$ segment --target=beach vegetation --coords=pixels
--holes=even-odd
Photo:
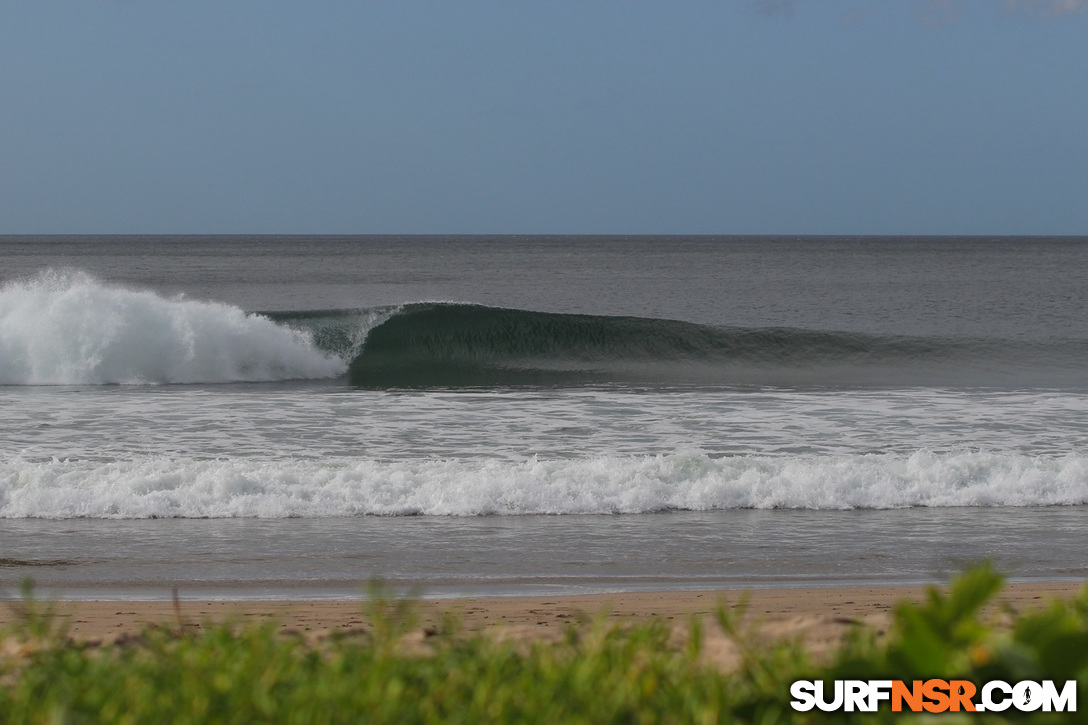
[[[0,723],[502,723],[716,723],[899,722],[905,718],[936,717],[943,722],[1079,722],[1088,720],[1088,594],[1019,612],[991,605],[1003,582],[991,567],[969,569],[945,588],[931,588],[922,601],[897,605],[890,628],[883,634],[860,623],[832,653],[813,658],[799,640],[766,641],[740,606],[723,604],[709,621],[691,619],[680,630],[660,620],[623,627],[592,617],[570,626],[559,642],[505,640],[485,633],[463,631],[453,617],[434,628],[420,630],[411,601],[379,593],[366,603],[366,629],[316,640],[271,624],[204,623],[198,628],[182,619],[104,645],[72,640],[48,605],[35,601],[29,589],[15,606],[18,621],[0,638]],[[985,681],[1076,680],[1078,712],[985,712],[920,716],[890,711],[886,704],[875,712],[797,712],[790,706],[790,684],[798,680],[890,679],[907,681],[932,678]],[[704,655],[705,631],[721,627],[740,655],[735,664],[724,668]]]

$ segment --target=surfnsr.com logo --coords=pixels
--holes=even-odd
[[[835,680],[827,693],[823,681],[797,680],[790,687],[792,709],[804,712],[817,708],[822,711],[875,712],[883,702],[888,702],[892,712],[1001,712],[1011,708],[1024,712],[1076,712],[1077,689],[1075,681],[1067,681],[1060,687],[1050,680],[1009,683],[997,679],[978,686],[967,680],[930,679],[907,682],[900,680]]]

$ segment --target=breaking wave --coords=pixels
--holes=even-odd
[[[1018,342],[963,338],[930,338],[797,329],[711,326],[672,320],[541,312],[456,303],[423,302],[368,309],[248,313],[231,305],[174,298],[102,284],[81,273],[50,272],[0,288],[0,385],[79,384],[206,383],[327,378],[343,378],[355,386],[370,388],[536,385],[556,386],[601,383],[744,385],[895,385],[1084,384],[1088,341]]]

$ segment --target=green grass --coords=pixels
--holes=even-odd
[[[740,667],[728,673],[717,670],[701,658],[702,624],[692,619],[688,641],[678,644],[663,621],[619,629],[598,621],[572,627],[561,643],[516,644],[458,631],[454,623],[409,647],[403,642],[415,625],[411,603],[387,597],[369,601],[367,634],[316,642],[280,633],[274,626],[208,625],[198,633],[183,627],[147,629],[138,637],[108,647],[70,642],[47,606],[26,597],[18,604],[20,620],[0,646],[0,723],[609,723],[814,722],[826,720],[902,721],[905,717],[889,712],[838,714],[792,712],[788,687],[795,679],[875,679],[1078,680],[1080,713],[930,715],[941,722],[1085,721],[1088,713],[1088,594],[1012,617],[1010,626],[995,627],[982,619],[981,610],[1000,588],[1001,577],[985,566],[965,573],[943,594],[934,588],[922,603],[899,605],[886,638],[860,626],[835,654],[819,663],[811,662],[798,642],[759,643],[734,613],[722,606],[714,623],[735,639],[743,656]]]

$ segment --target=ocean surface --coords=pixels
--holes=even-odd
[[[1088,238],[611,237],[129,237],[0,237],[0,596],[12,596],[26,576],[55,597],[166,598],[175,585],[183,598],[353,597],[373,576],[428,596],[937,581],[984,558],[1016,578],[1084,579],[1088,572]]]

